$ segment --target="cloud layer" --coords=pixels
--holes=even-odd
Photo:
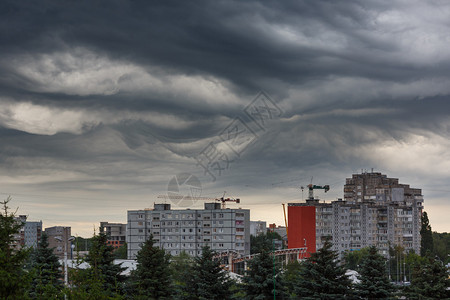
[[[183,2],[167,1],[150,3],[146,1],[95,3],[89,1],[61,2],[3,1],[0,5],[0,185],[2,194],[13,194],[22,212],[50,224],[72,224],[83,236],[92,230],[85,225],[105,220],[124,221],[127,209],[150,207],[158,194],[165,193],[171,177],[182,172],[191,172],[201,179],[205,195],[220,196],[224,190],[244,200],[242,205],[254,209],[253,218],[282,223],[281,203],[301,198],[300,185],[308,184],[312,178],[318,184],[332,184],[332,189],[325,199],[341,198],[344,180],[360,170],[373,168],[423,190],[431,220],[441,232],[449,229],[450,224],[437,212],[447,205],[449,171],[450,53],[447,49],[450,41],[450,5],[445,1],[349,1],[342,3],[323,1],[209,1]],[[266,91],[282,111],[282,115],[271,120],[263,130],[243,112],[261,90]],[[221,132],[237,117],[257,136],[238,157],[220,138]],[[228,164],[214,182],[197,164],[195,159],[212,142],[230,157]],[[279,216],[269,213],[279,206]]]

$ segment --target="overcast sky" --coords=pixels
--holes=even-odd
[[[332,186],[330,192],[316,191],[316,196],[330,201],[343,196],[344,179],[364,169],[380,172],[422,190],[433,230],[450,231],[448,195],[450,191],[450,3],[446,1],[228,1],[0,1],[0,196],[14,198],[10,204],[32,220],[42,220],[45,227],[60,225],[72,226],[73,235],[90,236],[100,221],[126,222],[126,210],[152,207],[158,196],[174,188],[169,182],[180,173],[191,174],[200,181],[202,197],[219,197],[224,194],[241,199],[240,207],[251,209],[251,219],[284,224],[281,203],[300,201],[308,195],[299,188],[310,183]],[[200,192],[183,184],[179,193]]]

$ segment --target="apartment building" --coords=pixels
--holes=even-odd
[[[45,229],[44,231],[48,237],[49,248],[54,248],[53,252],[58,258],[63,259],[66,251],[69,258],[71,257],[72,250],[71,246],[72,244],[70,240],[71,236],[71,227],[58,226],[54,226]]]
[[[246,209],[222,209],[220,203],[205,203],[204,209],[171,210],[171,204],[154,204],[154,209],[134,210],[128,211],[127,220],[127,246],[128,259],[134,259],[142,244],[152,235],[156,245],[173,255],[177,255],[184,251],[192,256],[202,255],[202,247],[207,245],[213,250],[219,252],[232,250],[244,255],[250,254],[250,211]]]
[[[24,225],[24,243],[25,247],[30,247],[37,248],[37,246],[40,240],[42,232],[42,221],[26,221]]]
[[[114,247],[116,249],[124,245],[126,238],[126,228],[127,224],[118,223],[100,222],[100,230],[104,232],[108,237],[108,239],[107,244]]]
[[[267,231],[267,226],[265,221],[250,221],[250,235],[256,236],[261,234],[265,234]]]
[[[397,178],[390,178],[380,173],[371,173],[352,174],[352,178],[347,178],[344,188],[344,200],[339,199],[330,203],[321,202],[317,199],[309,199],[304,203],[288,203],[289,231],[289,248],[294,248],[306,243],[312,252],[322,247],[326,238],[331,236],[334,250],[340,252],[356,250],[375,244],[383,255],[388,255],[389,246],[400,245],[407,251],[411,250],[420,253],[420,230],[423,205],[423,197],[421,193],[421,189],[413,188],[406,184],[400,184]]]

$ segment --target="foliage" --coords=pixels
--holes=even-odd
[[[74,243],[73,243],[75,246],[75,251],[88,251],[91,247],[92,242],[92,238],[90,238],[76,237]]]
[[[448,271],[441,261],[437,260],[430,256],[427,256],[424,263],[415,266],[410,286],[405,289],[405,296],[409,299],[450,299],[450,281],[448,277]]]
[[[11,298],[9,299],[22,298],[29,282],[29,276],[24,271],[24,265],[30,251],[19,246],[17,237],[23,225],[15,219],[15,213],[9,212],[8,204],[12,198],[8,197],[5,201],[0,202],[0,203],[4,207],[0,213],[0,298],[4,299]]]
[[[294,295],[296,293],[294,292],[295,288],[296,282],[302,266],[298,261],[292,261],[287,264],[284,270],[283,275],[283,280],[285,284],[286,290],[290,295]]]
[[[450,233],[445,232],[441,233],[433,232],[432,237],[433,235],[434,253],[437,256],[446,264],[450,263]]]
[[[86,262],[89,263],[89,268],[84,270],[82,269],[76,269],[72,274],[71,278],[75,286],[75,287],[71,292],[71,297],[75,298],[77,297],[82,298],[82,295],[87,293],[93,297],[100,299],[108,299],[112,297],[117,297],[122,294],[126,277],[120,274],[125,270],[119,265],[114,264],[114,255],[113,253],[114,247],[107,245],[107,237],[104,233],[100,233],[92,238],[92,245],[86,258]]]
[[[329,239],[324,243],[323,247],[313,254],[302,263],[302,267],[295,288],[295,293],[298,298],[305,299],[346,299],[351,292],[350,289],[351,283],[349,279],[345,274],[346,271],[344,267],[339,265],[338,254],[331,250],[332,245]]]
[[[283,240],[282,238],[277,232],[267,231],[267,233],[266,234],[262,234],[255,236],[251,235],[250,238],[250,253],[253,254],[260,253],[264,251],[268,252],[272,251],[273,247],[273,240],[277,240],[281,242],[281,244]]]
[[[133,299],[171,299],[171,279],[169,265],[170,255],[166,254],[164,250],[154,246],[153,236],[150,237],[143,245],[137,255],[137,263],[138,261],[137,269],[132,273]]]
[[[217,299],[231,299],[232,295],[231,289],[232,283],[225,271],[220,266],[219,261],[214,261],[214,253],[208,246],[202,247],[202,255],[195,258],[191,276],[188,281],[184,293],[187,297],[183,299],[208,299],[212,300]]]
[[[386,262],[383,256],[379,255],[376,246],[372,246],[367,249],[367,254],[363,257],[359,271],[360,275],[359,277],[360,283],[355,285],[356,292],[362,299],[386,299],[390,298],[394,288],[389,279],[386,273]]]
[[[117,259],[127,259],[127,244],[125,241],[125,243],[114,251],[114,257]]]
[[[177,256],[173,256],[170,263],[169,267],[171,272],[172,280],[173,288],[174,286],[175,297],[182,299],[187,296],[183,293],[188,283],[188,280],[191,276],[191,269],[192,271],[194,261],[184,250]]]
[[[43,233],[37,248],[32,255],[31,270],[32,278],[31,287],[29,292],[29,296],[34,299],[36,298],[41,299],[60,299],[62,296],[63,283],[61,279],[61,264],[60,264],[57,256],[53,254],[53,249],[49,247],[47,234]]]
[[[350,251],[346,251],[344,254],[344,258],[346,269],[354,270],[359,271],[362,260],[368,253],[369,251],[369,247],[366,247],[359,250]]]
[[[421,228],[420,232],[421,236],[421,244],[420,255],[423,256],[429,251],[433,253],[433,237],[432,232],[427,213],[424,211],[421,218]]]
[[[282,283],[282,277],[280,274],[280,266],[274,262],[273,257],[267,251],[263,251],[248,262],[249,269],[246,273],[243,279],[243,287],[246,294],[246,299],[274,299],[274,294],[279,297],[284,295],[284,287]]]

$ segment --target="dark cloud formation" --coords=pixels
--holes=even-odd
[[[220,195],[224,190],[247,197],[245,204],[252,208],[255,218],[281,222],[282,218],[270,213],[279,203],[301,198],[299,186],[309,183],[312,176],[318,184],[333,184],[328,200],[342,196],[342,185],[347,177],[363,168],[377,170],[423,189],[432,220],[442,232],[449,224],[439,211],[447,207],[445,193],[450,175],[449,131],[450,93],[450,55],[448,51],[450,7],[445,1],[408,1],[347,1],[343,3],[324,1],[156,1],[61,2],[1,1],[0,10],[0,170],[2,194],[13,194],[27,214],[51,223],[68,222],[82,232],[110,207],[107,218],[123,222],[126,209],[150,206],[158,194],[164,193],[171,176],[181,172],[190,172],[202,179],[205,194]],[[243,112],[260,90],[265,90],[282,110],[281,116],[274,119],[263,130]],[[220,134],[237,116],[259,136],[237,157],[220,139]],[[214,182],[198,165],[195,159],[211,142],[233,158]]]

